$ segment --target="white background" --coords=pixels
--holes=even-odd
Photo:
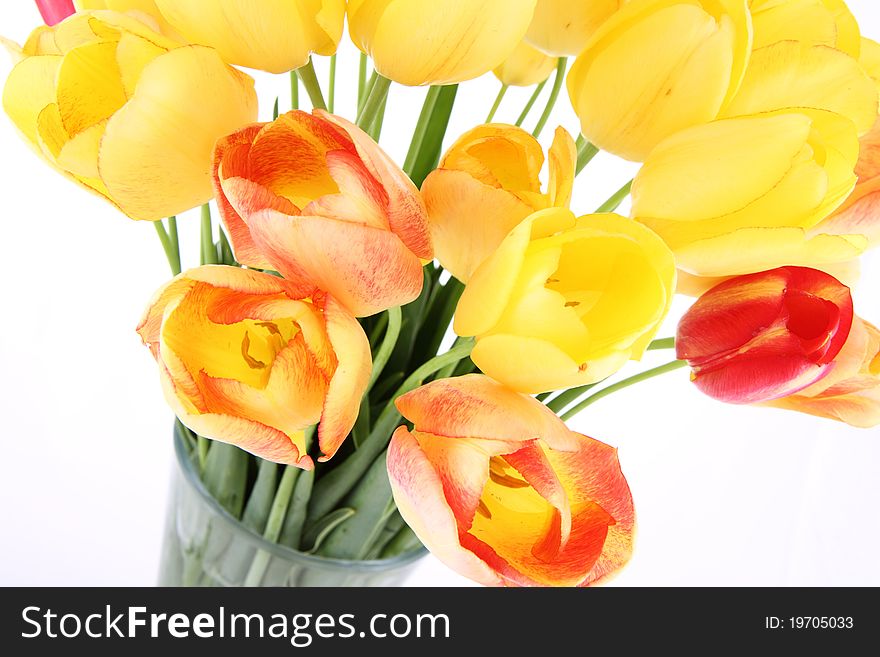
[[[134,222],[53,172],[33,155],[4,116],[0,120],[0,242],[2,254],[0,289],[0,585],[150,585],[155,583],[171,460],[170,414],[160,394],[155,365],[133,330],[150,294],[169,277],[152,225]],[[832,422],[777,410],[725,406],[699,395],[683,370],[605,399],[570,424],[576,429],[619,447],[620,459],[635,496],[639,525],[635,557],[614,585],[879,585],[880,430],[857,430]],[[634,173],[633,166],[602,154],[577,181],[574,209],[581,214],[591,211]],[[425,91],[393,87],[382,144],[401,162]],[[449,134],[452,138],[484,119],[499,85],[492,76],[462,86]],[[859,314],[880,322],[880,257],[875,251],[864,258],[862,286],[855,292]],[[41,20],[30,2],[4,2],[0,14],[0,34],[21,41]],[[337,113],[352,116],[357,53],[348,43],[341,49]],[[429,557],[412,578],[411,584],[449,586],[469,583]],[[866,35],[880,39],[880,9],[873,0],[850,1]],[[197,217],[192,212],[180,220],[185,266],[198,264]],[[258,75],[264,119],[277,95],[288,101],[286,77]],[[509,94],[497,119],[514,121],[530,92],[518,89]],[[577,124],[564,95],[550,127],[560,123],[576,135]],[[681,298],[661,336],[670,335],[688,301]],[[670,352],[647,359],[645,366],[659,363]],[[10,63],[2,61],[0,75],[4,80]],[[542,140],[548,146],[553,130],[547,129]],[[537,108],[526,127],[531,128],[541,109]],[[317,63],[323,80],[326,63]]]

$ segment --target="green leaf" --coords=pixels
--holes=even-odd
[[[356,510],[349,508],[341,508],[332,512],[316,523],[305,533],[301,542],[303,551],[312,553],[318,550],[326,537],[340,524],[355,514]]]
[[[207,490],[231,515],[237,519],[241,518],[246,490],[248,468],[250,455],[237,447],[226,443],[214,441],[208,453],[202,478]]]
[[[261,535],[265,530],[278,483],[278,464],[265,460],[260,460],[257,477],[248,499],[242,518],[242,524]]]
[[[410,173],[415,186],[420,187],[429,173],[435,169],[439,161],[442,150],[443,141],[445,137],[458,89],[458,85],[450,85],[442,87],[439,91],[417,155]]]
[[[295,485],[293,497],[289,506],[282,531],[278,542],[294,549],[300,550],[303,529],[307,514],[308,504],[311,496],[314,479],[314,470],[301,471]]]

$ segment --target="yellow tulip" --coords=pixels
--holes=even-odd
[[[532,47],[527,42],[521,42],[510,56],[499,66],[494,69],[493,74],[506,86],[531,86],[545,81],[556,67],[558,58],[548,56]]]
[[[526,40],[541,51],[556,57],[567,56],[575,56],[581,53],[596,30],[628,0],[538,0],[533,19],[526,36]]]
[[[169,37],[180,41],[184,40],[164,18],[159,11],[154,0],[77,0],[73,3],[78,11],[98,10],[105,9],[126,13],[156,30]]]
[[[714,120],[723,106],[736,92],[744,74],[751,49],[751,20],[743,0],[632,0],[624,5],[599,28],[576,61],[566,81],[572,104],[580,119],[584,136],[597,146],[630,160],[643,161],[653,147],[665,138],[685,128]]]
[[[342,34],[345,9],[345,0],[262,0],[257,3],[247,0],[155,0],[156,5],[166,20],[189,41],[215,48],[228,63],[275,73],[286,72],[300,67],[307,63],[311,53],[330,55],[335,53]]]
[[[549,181],[547,193],[542,193],[539,177],[544,160],[540,144],[531,134],[517,127],[498,124],[480,126],[464,134],[445,154],[438,169],[431,173],[422,186],[435,253],[441,264],[460,281],[467,282],[477,267],[494,252],[511,230],[532,213],[551,207],[567,207],[572,194],[577,156],[574,141],[564,129],[559,128],[549,151]]]
[[[853,57],[859,58],[860,32],[858,24],[843,0],[749,0],[754,29],[754,47],[758,49],[778,42],[791,40],[830,46],[846,52]]]
[[[802,265],[824,270],[839,278],[852,279],[847,267],[866,246],[863,235],[835,236],[813,233],[812,229],[844,201],[857,181],[853,172],[858,154],[858,142],[853,122],[829,111],[807,110],[800,112],[783,111],[719,121],[685,130],[662,142],[651,154],[635,179],[632,191],[634,217],[660,235],[674,252],[689,292],[702,292],[721,278],[771,269],[784,265]]]
[[[859,135],[865,134],[874,124],[878,111],[878,91],[876,85],[856,59],[841,51],[822,45],[812,45],[807,42],[783,41],[753,51],[742,85],[730,104],[723,109],[722,118],[763,113],[771,110],[809,108],[828,110],[849,118],[856,126]]]
[[[591,215],[577,218],[567,209],[555,208],[536,213],[514,228],[495,253],[482,263],[469,281],[457,309],[453,328],[459,336],[477,336],[471,358],[484,373],[518,392],[535,393],[593,383],[610,376],[630,359],[640,359],[670,308],[676,277],[673,255],[658,236],[638,224],[615,214]]]
[[[3,92],[3,108],[25,137],[51,164],[80,184],[108,199],[127,215],[135,219],[156,220],[188,210],[209,200],[212,194],[212,149],[217,139],[256,119],[257,101],[252,78],[224,64],[215,50],[201,46],[181,46],[126,15],[109,10],[76,14],[53,28],[37,30],[24,46],[24,57],[11,71]]]
[[[411,86],[453,84],[478,77],[492,70],[508,58],[523,38],[533,15],[536,0],[448,0],[444,2],[425,2],[421,0],[349,0],[347,7],[350,36],[359,49],[373,58],[375,67],[380,74],[396,82]]]

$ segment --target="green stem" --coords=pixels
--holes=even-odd
[[[656,350],[671,349],[675,348],[675,337],[666,337],[668,338],[657,339],[651,342],[647,348],[649,350]]]
[[[546,403],[546,406],[551,409],[554,413],[558,413],[580,397],[599,383],[595,383],[572,388],[563,391],[551,400]]]
[[[558,61],[554,83],[546,107],[537,124],[532,134],[536,138],[538,138],[546,125],[557,102],[563,84],[565,79],[565,74],[567,66],[567,58],[561,57]]]
[[[309,96],[312,106],[316,109],[327,110],[327,107],[314,66],[312,58],[310,57],[308,63],[296,71],[303,84]]]
[[[358,110],[360,111],[365,98],[367,78],[367,71],[368,59],[366,54],[362,52],[359,57],[358,87],[357,96]]]
[[[380,139],[384,122],[385,115],[389,96],[386,94],[382,102],[375,118],[372,124],[367,131],[374,141],[378,143]]]
[[[213,240],[213,230],[212,225],[211,212],[209,204],[204,204],[201,209],[201,265],[208,265],[218,264],[217,252]]]
[[[292,70],[290,73],[291,106],[292,110],[298,110],[300,101],[299,96],[299,77],[296,70]]]
[[[317,481],[311,500],[309,510],[310,523],[318,520],[334,509],[360,479],[378,456],[386,447],[397,424],[401,418],[394,403],[397,398],[421,385],[426,378],[453,362],[457,362],[469,356],[474,344],[473,339],[468,339],[446,353],[435,357],[422,365],[407,378],[395,392],[379,416],[369,435],[355,452],[339,465]]]
[[[363,110],[357,122],[358,126],[365,130],[371,126],[382,109],[383,104],[388,94],[390,88],[391,80],[382,76],[377,74],[376,80],[364,105]]]
[[[541,93],[547,82],[546,80],[537,86],[534,92],[519,117],[515,125],[521,127]]]
[[[329,66],[329,86],[327,107],[330,113],[334,113],[335,106],[336,90],[337,55],[333,54],[330,59]]]
[[[172,270],[175,275],[181,273],[181,258],[180,254],[178,229],[176,216],[170,216],[168,219],[168,233],[171,243],[174,260],[172,264]]]
[[[356,122],[359,121],[362,115],[367,101],[372,93],[377,81],[379,75],[377,71],[374,70],[366,84],[363,94],[359,99],[356,117]]]
[[[577,160],[576,175],[580,174],[582,171],[600,151],[600,149],[585,139],[583,135],[579,135],[577,142],[577,150],[578,156]]]
[[[438,86],[432,86],[428,91],[417,123],[403,167],[404,171],[409,175],[411,175],[429,127],[431,117],[442,87]]]
[[[201,436],[197,436],[197,440],[198,456],[200,475],[204,475],[210,443],[208,439]]]
[[[570,419],[589,406],[603,398],[608,396],[618,391],[638,383],[687,366],[687,361],[676,360],[661,366],[646,371],[623,380],[605,388],[587,397],[575,406],[560,416],[564,420]]]
[[[485,122],[487,124],[492,122],[499,108],[502,101],[506,94],[509,89],[509,85],[503,84],[489,113]]]
[[[170,268],[174,276],[180,273],[179,254],[175,260],[174,248],[173,250],[172,241],[169,237],[161,221],[154,221],[153,224],[161,244]]]
[[[373,366],[371,375],[365,395],[369,393],[388,361],[393,351],[399,337],[402,323],[402,312],[400,307],[392,307],[387,312],[388,320],[387,329],[382,344],[373,359]]]
[[[614,212],[629,195],[633,184],[633,180],[630,180],[597,209],[595,213],[603,213]]]

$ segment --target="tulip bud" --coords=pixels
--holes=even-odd
[[[75,12],[72,0],[35,0],[38,9],[46,25],[53,26],[62,21]]]
[[[527,42],[521,42],[502,64],[494,69],[493,74],[506,86],[531,86],[545,81],[556,68],[558,59],[548,56],[532,47]]]
[[[800,267],[782,267],[774,270],[737,277],[721,283],[699,298],[680,321],[676,339],[677,358],[688,361],[692,368],[692,380],[703,393],[724,402],[743,404],[764,402],[792,394],[818,381],[832,370],[834,360],[847,340],[853,321],[853,308],[850,290],[833,277],[817,270]]]
[[[880,425],[880,330],[868,322],[855,317],[848,339],[835,359],[833,369],[815,383],[794,394],[769,402],[768,405],[840,421],[855,427],[868,428]]]
[[[444,2],[425,2],[421,0],[348,0],[347,11],[351,39],[360,50],[371,57],[378,72],[391,80],[408,86],[454,84],[475,78],[492,70],[508,58],[523,38],[533,15],[536,0],[448,0]]]
[[[658,233],[675,253],[678,268],[686,274],[687,291],[699,293],[711,287],[718,279],[792,264],[844,272],[868,244],[863,236],[815,234],[811,231],[847,198],[855,183],[853,168],[858,156],[858,142],[852,122],[830,111],[804,110],[800,112],[769,112],[760,115],[723,120],[685,130],[664,141],[653,151],[637,175],[632,190],[632,216]]]
[[[744,0],[631,0],[599,27],[573,66],[567,81],[571,102],[580,119],[584,136],[598,147],[634,161],[642,161],[659,142],[682,129],[712,121],[738,88],[745,70],[751,49],[751,21]]]
[[[847,53],[858,59],[860,31],[855,18],[842,0],[749,0],[754,30],[754,48],[758,49],[783,41],[796,41],[829,46]]]
[[[367,316],[410,302],[419,295],[423,282],[422,261],[433,257],[424,204],[414,184],[365,132],[342,118],[320,111],[311,114],[295,110],[270,123],[252,125],[219,141],[215,151],[214,180],[218,205],[238,262],[248,266],[276,270],[298,286],[304,297],[318,289],[328,292],[357,316]]]
[[[134,219],[156,220],[186,211],[211,199],[211,153],[216,139],[256,119],[257,101],[252,78],[224,64],[215,50],[201,46],[183,46],[157,33],[131,17],[110,11],[77,14],[55,27],[36,30],[23,48],[24,57],[11,71],[3,92],[3,109],[35,149],[65,175],[108,200]]]
[[[592,36],[601,25],[628,0],[538,0],[534,15],[525,39],[540,51],[555,57],[576,56],[582,52]]]
[[[443,157],[438,168],[429,175],[422,186],[436,256],[445,269],[462,282],[467,282],[480,264],[494,252],[511,230],[532,213],[551,207],[567,207],[571,197],[574,180],[577,155],[574,141],[564,129],[558,128],[548,155],[549,181],[547,193],[541,193],[540,175],[544,157],[540,144],[532,135],[520,128],[500,124],[480,126],[462,135]]]
[[[396,400],[400,413],[414,424],[412,432],[401,426],[394,434],[388,451],[387,466],[396,505],[404,519],[436,557],[461,574],[487,586],[587,586],[604,580],[616,573],[630,559],[635,521],[631,494],[619,464],[615,448],[569,430],[551,411],[532,398],[516,393],[481,375],[472,375],[432,382]]]
[[[454,328],[458,335],[478,338],[471,357],[483,372],[519,392],[536,393],[598,382],[614,373],[630,359],[639,360],[667,314],[675,285],[675,265],[669,249],[648,229],[617,215],[588,215],[577,219],[568,209],[551,209],[536,213],[518,225],[472,276],[462,296],[455,315]]]
[[[158,363],[164,396],[183,424],[202,436],[233,444],[262,458],[311,470],[314,461],[306,452],[304,430],[319,422],[318,436],[323,462],[331,458],[349,433],[355,421],[371,370],[370,345],[358,322],[326,293],[303,299],[293,285],[275,276],[234,267],[204,266],[185,272],[156,292],[137,330]]]
[[[168,23],[189,41],[216,48],[227,63],[281,74],[307,64],[311,54],[332,55],[340,42],[343,28],[345,7],[345,0],[262,0],[257,3],[247,0],[155,0],[156,5]]]

